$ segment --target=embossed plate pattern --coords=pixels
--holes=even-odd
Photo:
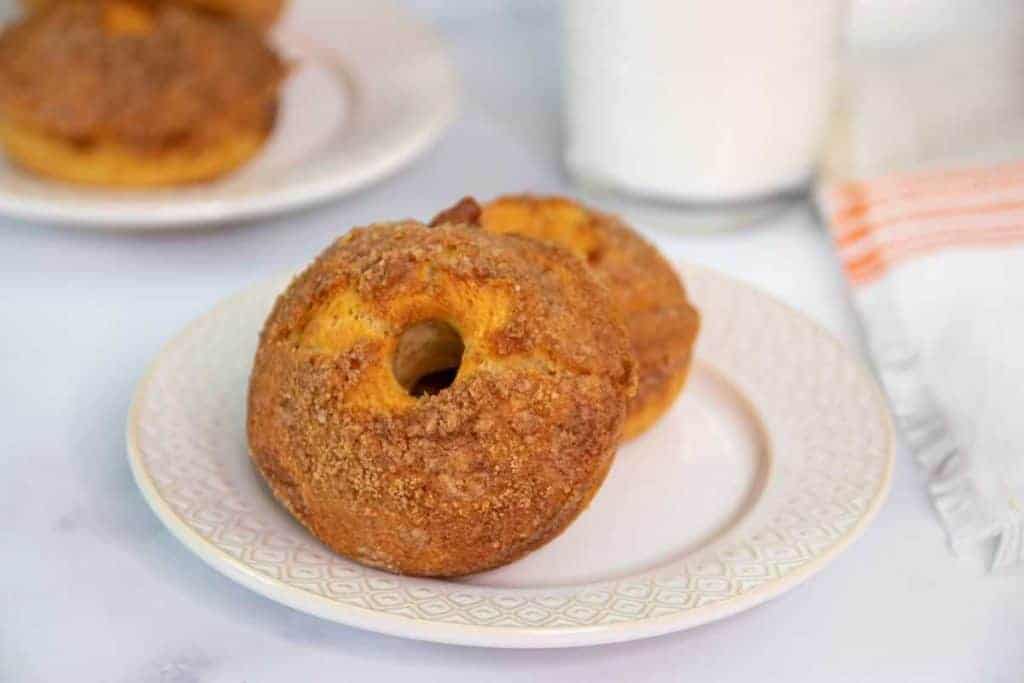
[[[272,500],[248,462],[244,431],[245,392],[259,327],[284,281],[271,282],[236,295],[190,325],[161,352],[138,389],[127,425],[128,452],[137,483],[159,518],[189,548],[216,569],[265,596],[326,619],[394,635],[452,643],[507,647],[558,647],[630,640],[680,630],[727,616],[760,603],[804,581],[842,551],[866,527],[887,494],[892,461],[892,432],[885,404],[872,378],[834,339],[809,320],[757,290],[709,270],[683,266],[688,286],[705,319],[697,353],[697,369],[723,378],[756,416],[764,447],[757,489],[735,520],[696,547],[656,566],[603,580],[550,587],[492,587],[469,581],[439,581],[395,576],[350,562],[329,552]],[[664,441],[642,439],[626,447],[619,458],[637,458]],[[549,559],[569,542],[567,533],[544,549]],[[595,505],[628,505],[630,500],[599,500]],[[700,481],[682,483],[678,496],[686,496],[685,486],[701,487]],[[684,528],[686,519],[664,521]]]

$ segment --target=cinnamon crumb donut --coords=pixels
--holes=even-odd
[[[340,554],[367,565],[410,575],[457,576],[504,565],[553,539],[587,506],[609,469],[637,378],[625,330],[613,316],[607,293],[579,261],[558,247],[454,223],[430,227],[410,221],[357,228],[333,244],[279,296],[261,334],[249,388],[248,437],[253,461],[276,496],[314,535]]]
[[[7,28],[0,37],[0,142],[14,161],[39,174],[72,182],[114,186],[174,185],[215,178],[243,164],[261,148],[273,126],[285,66],[256,30],[239,22],[224,21],[174,5],[136,0],[61,0]]]
[[[563,246],[578,256],[608,288],[625,324],[638,366],[639,389],[630,406],[624,432],[624,439],[636,437],[653,424],[670,406],[685,384],[699,327],[699,314],[687,299],[684,287],[677,273],[655,248],[617,217],[595,211],[564,197],[503,196],[483,206],[475,220],[486,230],[495,233],[524,235]],[[463,215],[472,209],[462,206]]]

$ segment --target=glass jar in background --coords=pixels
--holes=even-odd
[[[565,160],[568,172],[583,192],[606,200],[613,198],[670,210],[672,225],[687,228],[725,228],[751,222],[804,194],[816,172],[833,110],[842,29],[848,2],[844,0],[564,0]]]

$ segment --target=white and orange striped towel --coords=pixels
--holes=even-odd
[[[864,182],[837,183],[820,191],[819,198],[861,318],[873,360],[885,386],[905,442],[927,474],[931,496],[956,551],[986,539],[997,539],[993,569],[1024,566],[1024,163],[993,167],[906,173]]]

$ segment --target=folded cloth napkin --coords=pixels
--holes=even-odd
[[[1024,162],[997,166],[908,172],[864,181],[833,182],[819,191],[819,205],[833,237],[871,352],[905,442],[927,474],[931,496],[955,551],[988,539],[997,539],[993,570],[1024,566]]]

